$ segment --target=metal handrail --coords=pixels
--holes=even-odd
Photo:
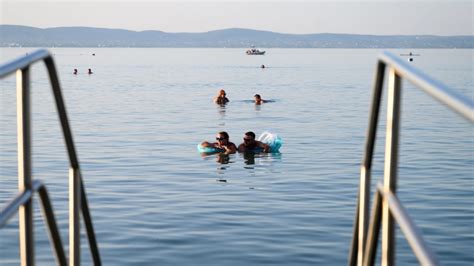
[[[44,215],[46,221],[48,226],[48,230],[51,241],[55,251],[56,260],[59,265],[67,265],[67,261],[59,232],[55,218],[54,212],[49,197],[46,187],[40,180],[34,180],[32,183],[32,188],[25,190],[17,196],[1,211],[0,216],[0,228],[4,227],[12,216],[14,216],[20,207],[28,203],[32,198],[35,192],[38,192],[41,200],[41,204]]]
[[[369,117],[369,123],[366,135],[365,151],[361,165],[360,181],[352,241],[349,256],[349,265],[373,264],[372,256],[373,246],[377,244],[378,230],[372,230],[372,227],[379,228],[377,224],[382,223],[382,265],[393,265],[395,259],[394,216],[404,212],[399,208],[390,206],[391,202],[398,201],[395,196],[396,192],[398,161],[398,152],[400,121],[401,93],[401,79],[405,78],[440,102],[456,112],[470,122],[474,122],[474,103],[466,97],[459,94],[440,82],[435,80],[389,52],[384,52],[379,58],[375,73],[371,106]],[[371,171],[379,115],[385,74],[387,67],[389,71],[387,120],[384,175],[383,192],[384,198],[380,200],[377,192],[373,210],[374,210],[370,231],[368,222],[369,214]],[[424,248],[420,246],[421,241],[412,241],[410,238],[421,239],[421,235],[415,230],[408,230],[408,239],[414,246],[415,253],[420,261],[426,261],[424,256],[417,251]],[[429,253],[430,261],[436,262],[433,254]],[[413,223],[408,219],[398,223],[402,227],[401,223]],[[382,204],[381,210],[374,206],[377,204]]]
[[[373,213],[368,233],[367,246],[364,252],[364,258],[363,265],[373,265],[375,261],[375,257],[377,246],[380,224],[382,208],[382,200],[387,200],[389,209],[395,220],[403,233],[421,265],[438,265],[435,255],[422,238],[420,231],[412,221],[407,212],[394,193],[388,191],[384,191],[383,185],[379,182],[374,198],[375,198],[372,210]]]
[[[474,123],[474,103],[464,96],[453,90],[439,81],[433,79],[429,76],[406,62],[399,57],[387,52],[383,52],[379,60],[384,62],[396,71],[398,75],[405,78],[443,104],[444,104],[464,117]]]
[[[11,217],[11,207],[21,202],[18,210],[20,218],[20,249],[22,265],[34,265],[34,255],[32,197],[35,183],[32,179],[31,172],[31,131],[30,90],[29,67],[37,61],[43,61],[46,66],[50,80],[67,150],[70,165],[69,170],[69,265],[80,265],[80,214],[82,214],[88,238],[91,254],[95,265],[101,265],[100,255],[89,210],[85,189],[83,182],[78,159],[76,153],[71,129],[68,120],[65,106],[53,58],[47,50],[41,49],[0,66],[0,78],[3,78],[15,72],[17,77],[17,107],[18,129],[18,161],[19,189],[22,196],[18,197],[6,208],[7,212],[0,214],[0,221],[7,220]],[[45,190],[39,189],[40,197]],[[44,206],[49,205],[49,199]],[[55,246],[57,240],[53,239]]]

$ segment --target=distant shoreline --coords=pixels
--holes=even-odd
[[[424,35],[372,35],[350,34],[319,33],[315,34],[289,34],[238,28],[218,30],[200,33],[170,33],[159,31],[135,31],[120,29],[94,28],[88,27],[75,27],[39,28],[15,25],[0,25],[0,47],[56,47],[85,48],[207,48],[247,48],[253,45],[264,49],[279,48],[304,48],[387,49],[474,49],[474,35],[448,36]]]

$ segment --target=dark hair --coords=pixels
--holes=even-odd
[[[255,94],[254,97],[260,98],[262,97],[258,94]]]
[[[218,134],[223,136],[227,139],[229,139],[229,136],[227,132],[223,131],[219,132],[218,133]]]
[[[251,131],[247,132],[244,134],[247,136],[253,137],[251,138],[255,139],[255,133]]]

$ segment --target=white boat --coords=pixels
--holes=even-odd
[[[251,48],[246,51],[247,55],[264,55],[265,53],[265,51],[262,51],[257,48],[256,48],[252,46]]]

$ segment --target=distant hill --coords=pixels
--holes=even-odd
[[[44,29],[32,27],[13,25],[0,25],[0,47],[129,47],[180,47],[241,48],[253,45],[268,48],[474,48],[474,36],[444,36],[422,35],[367,35],[323,33],[319,34],[285,34],[272,32],[238,28],[218,30],[200,33],[168,33],[160,31],[133,31],[127,30],[84,27],[61,27]]]

